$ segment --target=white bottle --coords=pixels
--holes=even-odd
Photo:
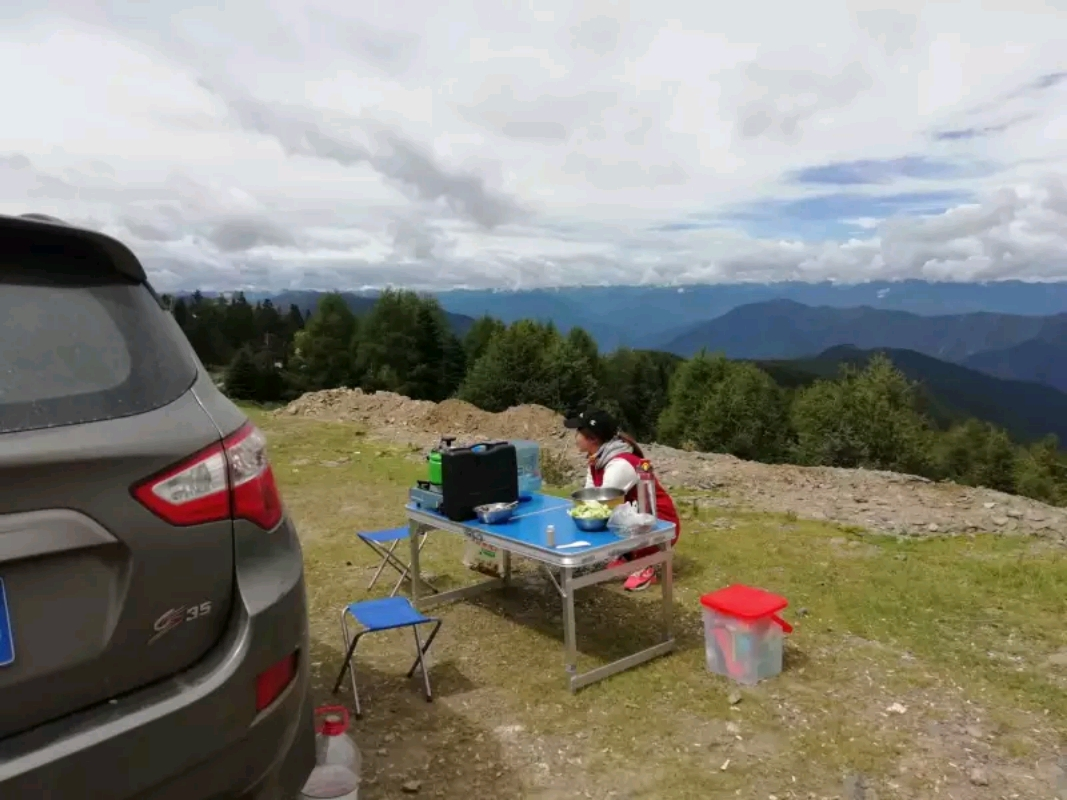
[[[640,465],[638,472],[639,478],[637,489],[638,512],[642,514],[651,516],[655,519],[657,515],[656,508],[656,494],[655,481],[650,464],[646,461]]]
[[[347,709],[342,706],[325,706],[316,709],[316,765],[301,792],[300,800],[358,800],[359,785],[361,778],[361,755],[356,745],[347,734],[349,718]]]
[[[555,546],[555,530],[554,525],[551,524],[546,527],[545,532],[546,543],[547,547],[554,548]]]

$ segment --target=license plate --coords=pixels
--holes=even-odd
[[[8,666],[14,662],[15,653],[8,604],[3,580],[0,578],[0,667]]]

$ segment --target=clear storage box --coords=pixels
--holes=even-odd
[[[741,684],[752,685],[778,674],[782,671],[784,637],[793,628],[777,614],[787,606],[785,598],[746,586],[736,585],[701,597],[706,650],[706,664],[709,671],[729,678]]]

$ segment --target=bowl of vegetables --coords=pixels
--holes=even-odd
[[[612,514],[612,508],[597,500],[587,500],[576,504],[568,512],[578,529],[585,532],[597,532],[606,530],[609,519]]]

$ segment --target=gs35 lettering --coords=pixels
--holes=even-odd
[[[148,642],[150,646],[168,633],[186,622],[191,622],[211,614],[212,610],[212,601],[205,601],[199,604],[172,608],[163,613],[154,623],[153,627],[155,632]]]

